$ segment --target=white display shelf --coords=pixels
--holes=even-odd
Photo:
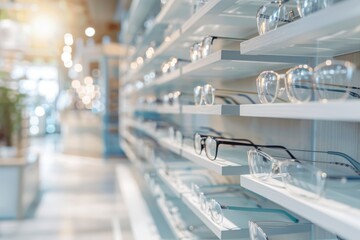
[[[167,74],[165,74],[160,77],[154,81],[154,85],[156,86],[163,85],[167,83],[175,80],[179,78],[180,78],[181,74],[181,68],[179,68],[174,71]]]
[[[154,61],[158,59],[165,59],[170,57],[175,56],[179,57],[179,55],[175,54],[174,55],[172,50],[171,52],[170,49],[174,49],[175,47],[174,45],[181,35],[181,29],[178,29],[171,34],[168,40],[163,42],[155,51],[155,52],[154,56],[148,61],[150,62]]]
[[[198,106],[192,105],[183,105],[182,108],[182,113],[185,114],[200,114],[213,115],[234,116],[238,116],[240,113],[240,109],[239,105],[202,105]]]
[[[161,44],[155,53],[155,58],[161,56],[176,56],[183,59],[189,59],[189,49],[192,44],[203,39],[206,35],[211,35],[243,39],[247,39],[256,35],[257,31],[255,15],[259,6],[267,2],[266,0],[245,0],[241,1],[231,0],[213,0],[210,1],[184,23],[180,29],[176,31],[170,36],[170,40]]]
[[[302,56],[334,56],[359,51],[360,47],[359,41],[360,39],[360,9],[358,0],[348,0],[341,2],[291,23],[283,26],[275,30],[241,43],[240,44],[240,51],[244,54],[262,54]]]
[[[180,114],[181,112],[181,107],[179,106],[174,106],[156,105],[150,105],[146,106],[144,105],[142,106],[138,106],[136,109],[136,111],[148,112],[152,112],[164,114]]]
[[[213,161],[209,160],[206,156],[196,154],[193,148],[189,146],[185,145],[182,149],[182,156],[187,159],[198,164],[199,165],[204,167],[209,170],[213,171],[221,175],[239,175],[247,173],[249,173],[249,169],[248,166],[241,165],[236,163],[225,160],[220,158]]]
[[[140,56],[144,58],[146,49],[149,47],[149,43],[153,41],[156,42],[161,42],[164,38],[164,32],[168,24],[181,24],[191,16],[192,6],[189,1],[177,0],[169,0],[166,4],[155,18],[153,26],[148,29],[144,34],[143,39],[132,56],[131,61]]]
[[[159,77],[155,79],[150,83],[146,85],[144,85],[146,86],[138,91],[142,93],[144,92],[147,92],[154,89],[154,88],[158,88],[161,85],[167,85],[167,84],[172,82],[177,79],[180,78],[181,74],[181,68],[179,68],[172,72],[164,74]]]
[[[255,179],[249,175],[243,175],[241,178],[241,186],[250,190],[278,204],[303,217],[317,225],[325,229],[346,239],[353,240],[357,240],[360,235],[360,210],[328,199],[321,198],[317,200],[309,199],[295,195],[289,193],[286,189],[270,185]],[[277,181],[276,179],[271,181]]]
[[[256,19],[256,13],[259,7],[269,1],[263,0],[244,0],[240,1],[236,0],[211,0],[197,12],[187,21],[182,26],[183,37],[187,37],[190,39],[196,39],[200,40],[207,35],[212,35],[236,38],[245,39],[257,34]]]
[[[133,239],[147,239],[151,240],[160,239],[160,235],[150,211],[144,199],[138,184],[135,179],[133,174],[129,168],[119,163],[116,167],[116,180],[122,197],[128,213],[129,219],[131,226],[139,227],[142,231],[134,231]]]
[[[174,235],[178,239],[182,239],[186,237],[186,236],[177,226],[173,219],[173,218],[169,212],[169,211],[170,210],[166,209],[165,204],[163,200],[158,198],[157,200],[156,198],[156,202],[161,213],[166,220],[167,224],[168,223],[171,230]]]
[[[202,211],[199,204],[194,202],[193,197],[190,193],[186,194],[182,194],[182,200],[190,209],[219,239],[231,239],[248,238],[249,234],[249,230],[247,228],[243,229],[241,229],[233,223],[224,217],[223,224],[223,226],[216,224],[217,223],[213,222],[211,218]]]
[[[138,160],[136,155],[132,150],[131,148],[126,142],[122,141],[121,144],[121,146],[129,160],[137,167],[141,166],[140,165],[140,162]]]
[[[158,141],[161,146],[165,148],[178,155],[181,155],[182,149],[179,145],[175,143],[171,140],[168,138],[164,137],[162,138],[158,138]]]
[[[156,23],[168,23],[166,24],[182,23],[189,18],[192,12],[193,8],[191,2],[186,0],[169,0],[163,8],[157,16],[155,20]]]
[[[196,217],[184,203],[180,202],[176,202],[172,201],[175,207],[177,207],[181,213],[181,217],[183,222],[182,227],[187,227],[191,230],[191,226],[194,226],[195,231],[184,229],[184,230],[179,229],[179,228],[175,222],[173,217],[169,211],[169,210],[164,207],[166,205],[162,199],[157,199],[157,204],[160,210],[164,217],[167,221],[170,227],[177,239],[203,239],[212,240],[218,239],[213,233],[208,230],[207,231],[197,232],[196,229],[200,227],[205,228],[202,224],[200,220],[196,218]],[[187,235],[184,231],[188,231]]]
[[[179,188],[176,184],[175,182],[170,179],[169,180],[169,176],[167,176],[164,170],[160,169],[157,171],[158,175],[163,182],[172,192],[176,197],[181,198],[182,193]]]
[[[136,142],[136,137],[134,136],[129,132],[128,131],[124,131],[123,135],[122,137],[126,139],[131,145],[135,145],[137,141]]]
[[[299,104],[284,103],[266,104],[258,104],[240,105],[240,116],[259,117],[279,118],[294,119],[302,119],[325,120],[330,120],[360,122],[360,101],[355,100],[347,101],[340,101],[323,103],[319,102],[314,102]]]
[[[202,78],[207,80],[235,80],[252,76],[256,76],[261,72],[267,70],[277,70],[287,68],[297,64],[309,64],[311,59],[306,57],[273,56],[267,55],[242,55],[239,51],[229,50],[220,50],[211,54],[205,58],[184,66],[183,69],[183,74],[182,78],[192,80]]]
[[[131,43],[138,30],[139,30],[146,19],[150,10],[151,10],[158,1],[156,0],[136,0],[138,1],[133,1],[130,7],[129,12],[129,18],[127,24],[128,28],[125,34],[124,38],[126,43]]]
[[[157,113],[166,114],[180,114],[181,112],[181,106],[162,106],[158,108]]]

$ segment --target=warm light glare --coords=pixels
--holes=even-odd
[[[74,66],[74,70],[79,73],[83,70],[83,68],[81,64],[75,64]]]
[[[66,46],[63,47],[63,52],[71,53],[72,52],[72,48],[71,47],[66,45]]]
[[[91,101],[91,100],[90,96],[87,96],[87,95],[83,97],[82,98],[83,105],[84,103],[85,105],[90,103]]]
[[[30,119],[30,125],[38,125],[39,123],[39,118],[36,116],[31,116]]]
[[[31,126],[29,130],[30,132],[30,134],[35,135],[39,134],[39,127],[37,126]]]
[[[64,62],[64,66],[67,68],[71,68],[73,64],[73,63],[71,60],[69,61]]]
[[[71,84],[74,89],[76,89],[80,87],[81,85],[80,81],[78,80],[73,80]]]
[[[146,50],[146,56],[148,59],[153,57],[153,56],[155,52],[154,48],[150,47]]]
[[[35,17],[32,23],[32,28],[34,32],[34,33],[43,38],[45,36],[53,36],[57,28],[57,25],[55,20],[49,16],[45,15],[40,15]]]
[[[87,85],[85,88],[87,93],[92,95],[92,94],[94,91],[94,85]]]
[[[63,52],[61,55],[61,59],[64,63],[65,62],[71,61],[72,57],[70,53],[66,52]]]
[[[93,84],[93,78],[89,76],[88,76],[84,78],[84,82],[86,85],[90,85]]]
[[[64,36],[64,43],[69,46],[73,44],[74,42],[73,37],[71,33],[66,33]]]
[[[136,61],[138,65],[142,65],[144,62],[143,58],[142,57],[138,57]]]
[[[86,27],[85,34],[87,37],[93,37],[95,34],[95,29],[91,27],[88,27],[87,29]]]
[[[35,109],[35,115],[39,117],[41,117],[45,115],[45,109],[43,107],[39,106],[38,105]]]
[[[135,70],[138,66],[136,62],[132,62],[130,65],[130,68],[134,70],[134,68]]]

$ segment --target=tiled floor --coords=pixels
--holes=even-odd
[[[100,159],[84,157],[64,155],[57,152],[57,142],[56,138],[51,138],[44,142],[39,140],[36,146],[40,149],[42,154],[41,161],[41,173],[42,185],[41,200],[33,216],[21,221],[0,221],[0,239],[6,240],[89,240],[132,239],[131,234],[126,228],[126,212],[121,203],[121,198],[116,190],[115,173],[115,161],[107,161]],[[123,234],[119,235],[120,223]]]

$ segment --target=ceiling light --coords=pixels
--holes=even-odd
[[[79,73],[83,70],[83,69],[82,65],[78,63],[79,64],[75,64],[74,66],[74,70]]]
[[[73,41],[73,37],[71,33],[66,33],[64,36],[64,43],[69,46],[73,44],[74,40]]]
[[[95,34],[95,29],[91,27],[88,27],[87,29],[86,27],[85,34],[87,37],[93,37]]]

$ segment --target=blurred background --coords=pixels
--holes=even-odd
[[[119,214],[115,199],[115,175],[113,167],[115,162],[122,161],[123,153],[119,146],[118,121],[118,100],[119,58],[128,55],[128,49],[120,45],[122,24],[128,13],[132,0],[0,0],[0,239],[113,239],[112,219]]]
[[[101,77],[101,53],[88,53],[102,45],[120,42],[121,19],[126,17],[131,1],[125,0],[108,0],[104,1],[92,0],[58,1],[0,0],[0,83],[3,91],[10,89],[17,97],[17,112],[21,111],[22,117],[27,119],[30,136],[43,136],[49,134],[60,133],[62,129],[66,132],[68,124],[61,125],[61,113],[65,110],[75,109],[98,113],[104,109],[99,82]],[[0,126],[0,142],[6,140],[6,131],[17,126],[7,126],[3,122]],[[10,115],[3,112],[4,115]]]

